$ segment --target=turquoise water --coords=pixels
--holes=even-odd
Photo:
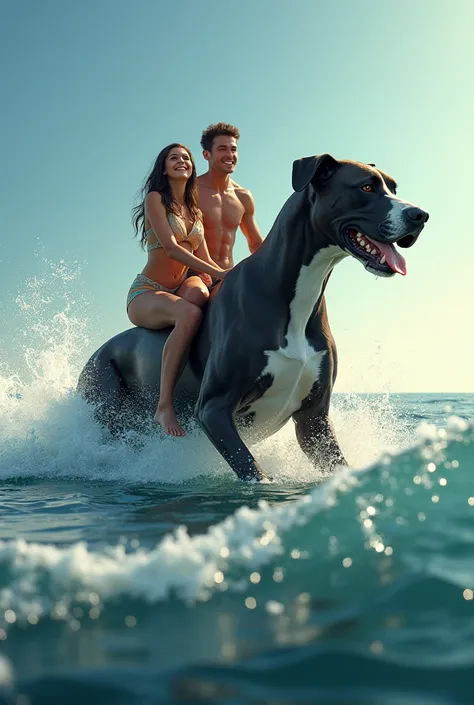
[[[275,437],[253,449],[263,467],[273,471],[274,483],[248,487],[240,483],[198,431],[183,439],[163,439],[156,430],[145,437],[115,443],[94,424],[89,408],[71,391],[77,377],[70,342],[71,318],[58,318],[41,345],[30,358],[31,380],[5,373],[0,381],[0,704],[58,705],[66,702],[93,705],[148,705],[159,703],[263,704],[316,703],[353,704],[470,703],[474,658],[474,456],[474,395],[334,395],[331,414],[350,468],[325,479],[299,452],[290,423]]]

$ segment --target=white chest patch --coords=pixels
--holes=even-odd
[[[309,394],[314,384],[320,378],[321,364],[327,354],[326,350],[315,350],[308,342],[305,331],[308,320],[321,293],[323,282],[336,263],[347,255],[338,246],[330,246],[317,253],[308,266],[302,266],[296,283],[295,294],[290,306],[290,315],[286,338],[287,345],[278,349],[265,351],[267,363],[260,376],[271,375],[274,380],[263,396],[251,405],[249,412],[255,414],[253,432],[260,438],[269,436],[277,432],[300,406],[302,402]]]

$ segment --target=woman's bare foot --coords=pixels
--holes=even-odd
[[[154,421],[162,426],[162,427],[167,434],[172,436],[181,437],[186,435],[184,430],[177,420],[173,407],[167,407],[163,408],[159,407],[158,408],[154,416]]]

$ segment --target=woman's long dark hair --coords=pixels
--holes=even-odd
[[[171,211],[177,215],[181,215],[177,204],[174,200],[168,177],[164,174],[165,162],[170,151],[178,146],[185,149],[189,155],[192,166],[192,173],[186,184],[184,198],[185,204],[194,219],[200,217],[201,212],[198,206],[198,200],[196,180],[197,176],[195,164],[192,153],[186,146],[179,143],[172,143],[163,149],[156,159],[152,169],[140,191],[141,202],[132,211],[132,223],[137,237],[140,232],[140,244],[144,250],[146,241],[145,228],[145,199],[148,193],[155,191],[161,194],[163,204],[167,211]]]

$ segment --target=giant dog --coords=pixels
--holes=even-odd
[[[327,317],[324,291],[333,267],[349,255],[360,261],[368,272],[385,277],[406,273],[405,261],[393,244],[406,248],[414,244],[429,217],[427,212],[397,197],[395,180],[373,165],[334,159],[330,154],[299,159],[293,163],[292,184],[294,191],[279,213],[268,236],[256,253],[236,265],[223,282],[215,299],[210,303],[175,390],[175,404],[182,417],[192,413],[212,443],[241,480],[260,479],[266,477],[242,438],[264,439],[277,431],[292,417],[300,447],[314,463],[328,470],[345,462],[328,417],[331,393],[337,372],[336,348]],[[114,430],[152,414],[158,400],[161,355],[169,330],[153,331],[135,327],[112,338],[92,355],[78,379],[78,391],[95,406],[97,418]]]

